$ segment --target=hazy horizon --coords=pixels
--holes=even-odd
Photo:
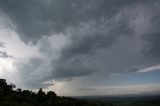
[[[58,96],[88,96],[101,95],[99,96],[108,95],[124,95],[135,94],[152,95],[160,94],[160,29],[160,0],[0,0],[0,78],[4,78],[9,82],[16,84],[17,88],[28,89],[36,92],[40,87],[45,91],[54,90]]]

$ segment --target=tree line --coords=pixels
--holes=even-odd
[[[37,93],[29,90],[22,90],[19,88],[15,90],[14,90],[16,87],[16,85],[12,84],[7,84],[6,80],[4,79],[0,79],[0,106],[99,106],[99,105],[85,101],[75,99],[67,97],[63,97],[57,96],[55,92],[51,91],[45,93],[41,87]]]

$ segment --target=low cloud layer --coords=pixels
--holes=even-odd
[[[151,66],[144,69],[138,70],[138,72],[148,72],[160,70],[160,65],[155,65],[157,66]]]

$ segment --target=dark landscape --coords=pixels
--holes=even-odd
[[[55,92],[51,91],[50,91],[45,94],[45,91],[44,93],[41,87],[37,93],[27,90],[21,90],[20,88],[15,90],[13,90],[16,86],[13,84],[8,85],[5,79],[0,79],[0,106],[159,106],[160,104],[160,96],[126,96],[116,97],[94,96],[68,97],[61,97],[56,95]]]

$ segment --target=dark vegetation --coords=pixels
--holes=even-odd
[[[42,88],[41,87],[37,93],[27,90],[21,90],[20,88],[15,90],[13,90],[17,87],[13,84],[7,84],[5,79],[0,79],[0,106],[160,106],[160,98],[157,97],[154,99],[153,100],[149,98],[147,101],[147,99],[143,99],[142,101],[130,99],[123,99],[117,98],[119,99],[105,98],[101,98],[97,99],[93,98],[89,99],[85,98],[81,99],[77,99],[66,97],[60,97],[55,94],[56,93],[52,91],[46,92],[48,93],[43,92]]]
[[[16,86],[13,84],[8,85],[5,79],[0,79],[0,106],[97,106],[97,104],[90,102],[88,102],[84,100],[80,100],[67,97],[60,97],[55,94],[56,93],[52,91],[46,92],[48,93],[43,92],[42,88],[41,87],[37,93],[27,90],[21,90],[20,88],[15,90],[14,89]]]

